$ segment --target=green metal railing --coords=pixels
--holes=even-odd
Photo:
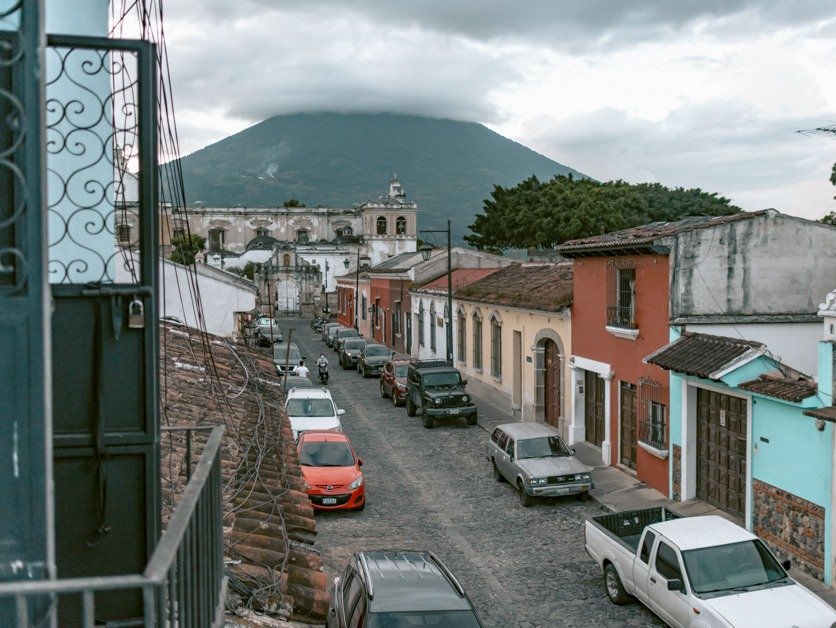
[[[1,625],[13,625],[21,628],[36,625],[57,626],[59,601],[62,596],[81,596],[81,616],[76,618],[62,618],[62,623],[87,627],[97,625],[154,627],[159,626],[196,627],[221,626],[223,622],[225,587],[223,555],[221,448],[224,426],[212,428],[204,449],[171,520],[142,574],[9,583],[0,584],[0,599],[14,598],[13,617],[0,618]],[[96,616],[96,593],[118,590],[141,591],[144,603],[144,616],[125,620],[110,621]],[[187,440],[191,440],[192,430],[186,428]]]

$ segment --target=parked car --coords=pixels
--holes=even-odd
[[[270,346],[277,342],[283,342],[283,337],[280,330],[278,321],[269,317],[259,317],[256,322],[256,335],[259,346]]]
[[[339,352],[339,362],[342,368],[346,370],[356,366],[358,358],[367,341],[362,338],[349,338],[344,341]]]
[[[289,374],[295,375],[300,362],[305,359],[298,347],[294,342],[286,345],[278,344],[273,344],[273,361],[276,366],[279,375],[284,375],[286,365]]]
[[[297,444],[298,457],[306,485],[305,491],[309,496],[314,510],[325,510],[344,509],[363,510],[365,506],[365,492],[364,477],[360,468],[363,463],[361,459],[357,458],[348,437],[344,434],[331,431],[304,431],[299,436]]]
[[[308,430],[328,430],[338,432],[342,431],[340,417],[345,414],[345,410],[336,408],[328,388],[322,387],[318,388],[298,388],[288,391],[285,403],[285,407],[295,439],[300,433]]]
[[[788,575],[789,561],[780,563],[758,537],[730,521],[718,516],[681,517],[666,508],[657,507],[592,517],[585,522],[585,546],[588,553],[603,571],[606,593],[615,604],[622,604],[636,597],[671,626],[738,627],[816,626],[829,627],[836,621],[836,611]]]
[[[592,469],[575,458],[573,449],[568,448],[556,428],[544,423],[524,422],[499,425],[495,428],[486,444],[486,456],[492,467],[494,479],[499,482],[507,481],[517,488],[522,506],[529,507],[535,498],[574,495],[579,499],[586,499],[593,485],[591,475]]]
[[[359,355],[357,362],[357,370],[364,378],[381,374],[384,365],[392,356],[395,353],[385,345],[378,343],[367,343]]]
[[[465,391],[466,380],[462,380],[460,372],[443,361],[433,360],[413,361],[408,366],[406,407],[408,416],[415,416],[419,408],[422,413],[422,423],[425,428],[433,428],[435,418],[446,418],[465,417],[468,425],[475,425],[477,421],[477,409]]]
[[[480,628],[482,624],[464,590],[454,576],[433,553],[426,551],[376,550],[354,553],[341,576],[335,577],[331,592],[327,624],[328,628],[354,628],[361,626],[368,628],[427,626],[466,628]]]
[[[322,340],[326,342],[327,346],[331,346],[327,342],[327,337],[329,336],[330,330],[335,328],[342,327],[341,323],[333,322],[328,322],[323,325],[322,330]]]
[[[326,332],[325,337],[325,342],[328,347],[334,347],[336,332],[342,329],[348,329],[340,324],[335,324],[334,326],[328,327],[323,330]]]
[[[334,350],[339,353],[343,342],[348,339],[361,337],[359,331],[353,328],[342,328],[337,330],[332,341]]]
[[[380,379],[380,393],[383,398],[390,397],[396,407],[405,404],[407,393],[407,373],[410,359],[407,355],[402,357],[394,357],[386,362],[381,372]]]
[[[292,375],[288,374],[286,378],[282,376],[282,385],[285,392],[294,388],[311,388],[316,385],[307,377],[296,375]]]

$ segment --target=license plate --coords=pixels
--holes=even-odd
[[[325,505],[334,505],[337,503],[337,499],[333,497],[326,497],[322,499],[322,504]]]

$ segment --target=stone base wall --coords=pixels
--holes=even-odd
[[[679,501],[681,497],[682,457],[682,451],[679,445],[674,444],[672,447],[672,477],[671,498],[675,501]]]
[[[754,480],[753,485],[754,514],[753,521],[755,533],[764,540],[781,560],[788,559],[792,560],[794,566],[820,580],[824,578],[824,552],[826,531],[825,526],[825,508],[759,480]]]

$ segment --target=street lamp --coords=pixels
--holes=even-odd
[[[447,309],[446,332],[446,359],[449,365],[453,366],[453,343],[452,324],[452,287],[451,222],[448,218],[446,230],[422,230],[418,233],[447,233]],[[419,249],[422,255],[424,261],[429,260],[433,249],[429,244],[424,244]],[[435,324],[433,320],[430,324]]]
[[[355,282],[355,296],[354,319],[354,329],[359,332],[359,287],[360,265],[360,248],[358,245],[357,252],[356,279]],[[346,258],[343,263],[346,269],[350,267],[350,262],[348,258]]]
[[[325,294],[325,306],[326,320],[330,315],[330,310],[328,301],[327,280],[328,280],[329,264],[328,260],[326,258],[325,265],[324,290]]]

